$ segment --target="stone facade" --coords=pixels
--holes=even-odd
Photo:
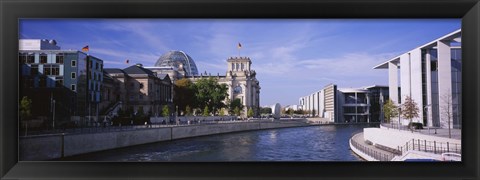
[[[228,99],[232,100],[239,98],[244,106],[244,108],[242,112],[242,116],[246,116],[249,108],[253,108],[255,116],[259,114],[260,100],[260,88],[259,82],[256,78],[256,72],[251,69],[251,62],[250,58],[246,57],[230,57],[227,61],[227,67],[228,69],[225,76],[216,75],[216,76],[209,75],[191,76],[187,77],[194,83],[199,79],[212,77],[216,79],[221,84],[226,84],[228,88]]]

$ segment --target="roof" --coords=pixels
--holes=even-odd
[[[109,74],[114,74],[125,73],[123,70],[116,68],[104,68],[104,71]]]
[[[162,80],[165,80],[167,77],[170,81],[170,78],[168,74],[157,74],[157,77]]]
[[[370,85],[372,86],[367,86],[363,87],[364,89],[377,88],[389,88],[389,86],[383,85]]]
[[[343,93],[355,93],[353,92],[362,93],[368,93],[369,91],[365,89],[353,88],[340,88],[337,90]]]
[[[416,49],[425,48],[430,48],[434,46],[437,42],[438,41],[445,40],[457,42],[461,42],[461,29],[459,29],[457,30],[452,32],[444,36],[434,40],[428,43],[422,45],[409,51],[407,52],[409,52]],[[373,69],[388,69],[388,63],[390,62],[394,63],[398,63],[401,55],[399,55],[387,61],[373,67]],[[404,52],[402,55],[405,54]]]
[[[145,74],[149,76],[155,76],[155,74],[150,70],[149,70],[137,65],[133,65],[129,67],[124,69],[123,71],[128,74]]]

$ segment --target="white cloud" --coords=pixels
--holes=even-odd
[[[118,50],[108,49],[99,48],[95,48],[90,50],[90,51],[92,55],[97,56],[101,59],[106,59],[106,64],[114,64],[118,65],[120,64],[124,64],[127,59],[131,62],[129,64],[141,63],[145,66],[153,66],[157,59],[158,59],[159,55],[153,54],[148,54],[130,51],[131,52],[127,52]],[[104,57],[101,56],[103,55]],[[118,63],[113,63],[116,62]]]

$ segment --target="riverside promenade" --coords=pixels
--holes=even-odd
[[[251,120],[213,123],[188,125],[164,126],[149,126],[147,125],[143,128],[128,129],[117,131],[102,131],[90,133],[71,133],[51,134],[21,137],[19,140],[20,151],[19,153],[21,161],[41,160],[48,160],[93,152],[113,149],[143,144],[202,136],[236,132],[268,129],[296,127],[311,126],[305,119],[291,119],[287,120]]]
[[[407,127],[396,128],[392,126],[386,126],[383,124],[378,128],[365,128],[364,132],[356,134],[350,139],[350,146],[353,152],[368,161],[403,161],[407,159],[415,159],[434,160],[439,161],[443,160],[442,153],[453,153],[461,155],[461,130],[457,129],[451,129],[450,131],[447,129],[424,129],[412,131],[406,128]]]

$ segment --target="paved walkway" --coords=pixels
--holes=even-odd
[[[449,138],[449,129],[440,128],[428,127],[424,127],[424,129],[422,129],[414,130],[414,133],[418,133],[435,136]],[[454,139],[461,139],[461,129],[450,129],[451,138]],[[397,129],[398,125],[393,124],[382,123],[384,124],[380,124],[385,127]],[[400,128],[401,130],[410,131],[407,126],[401,126]]]
[[[363,146],[370,149],[378,152],[379,153],[385,154],[389,156],[389,157],[393,157],[396,155],[392,153],[391,152],[380,149],[372,145],[367,144],[365,141],[363,134],[363,132],[357,134],[352,137],[352,141],[354,141]]]

